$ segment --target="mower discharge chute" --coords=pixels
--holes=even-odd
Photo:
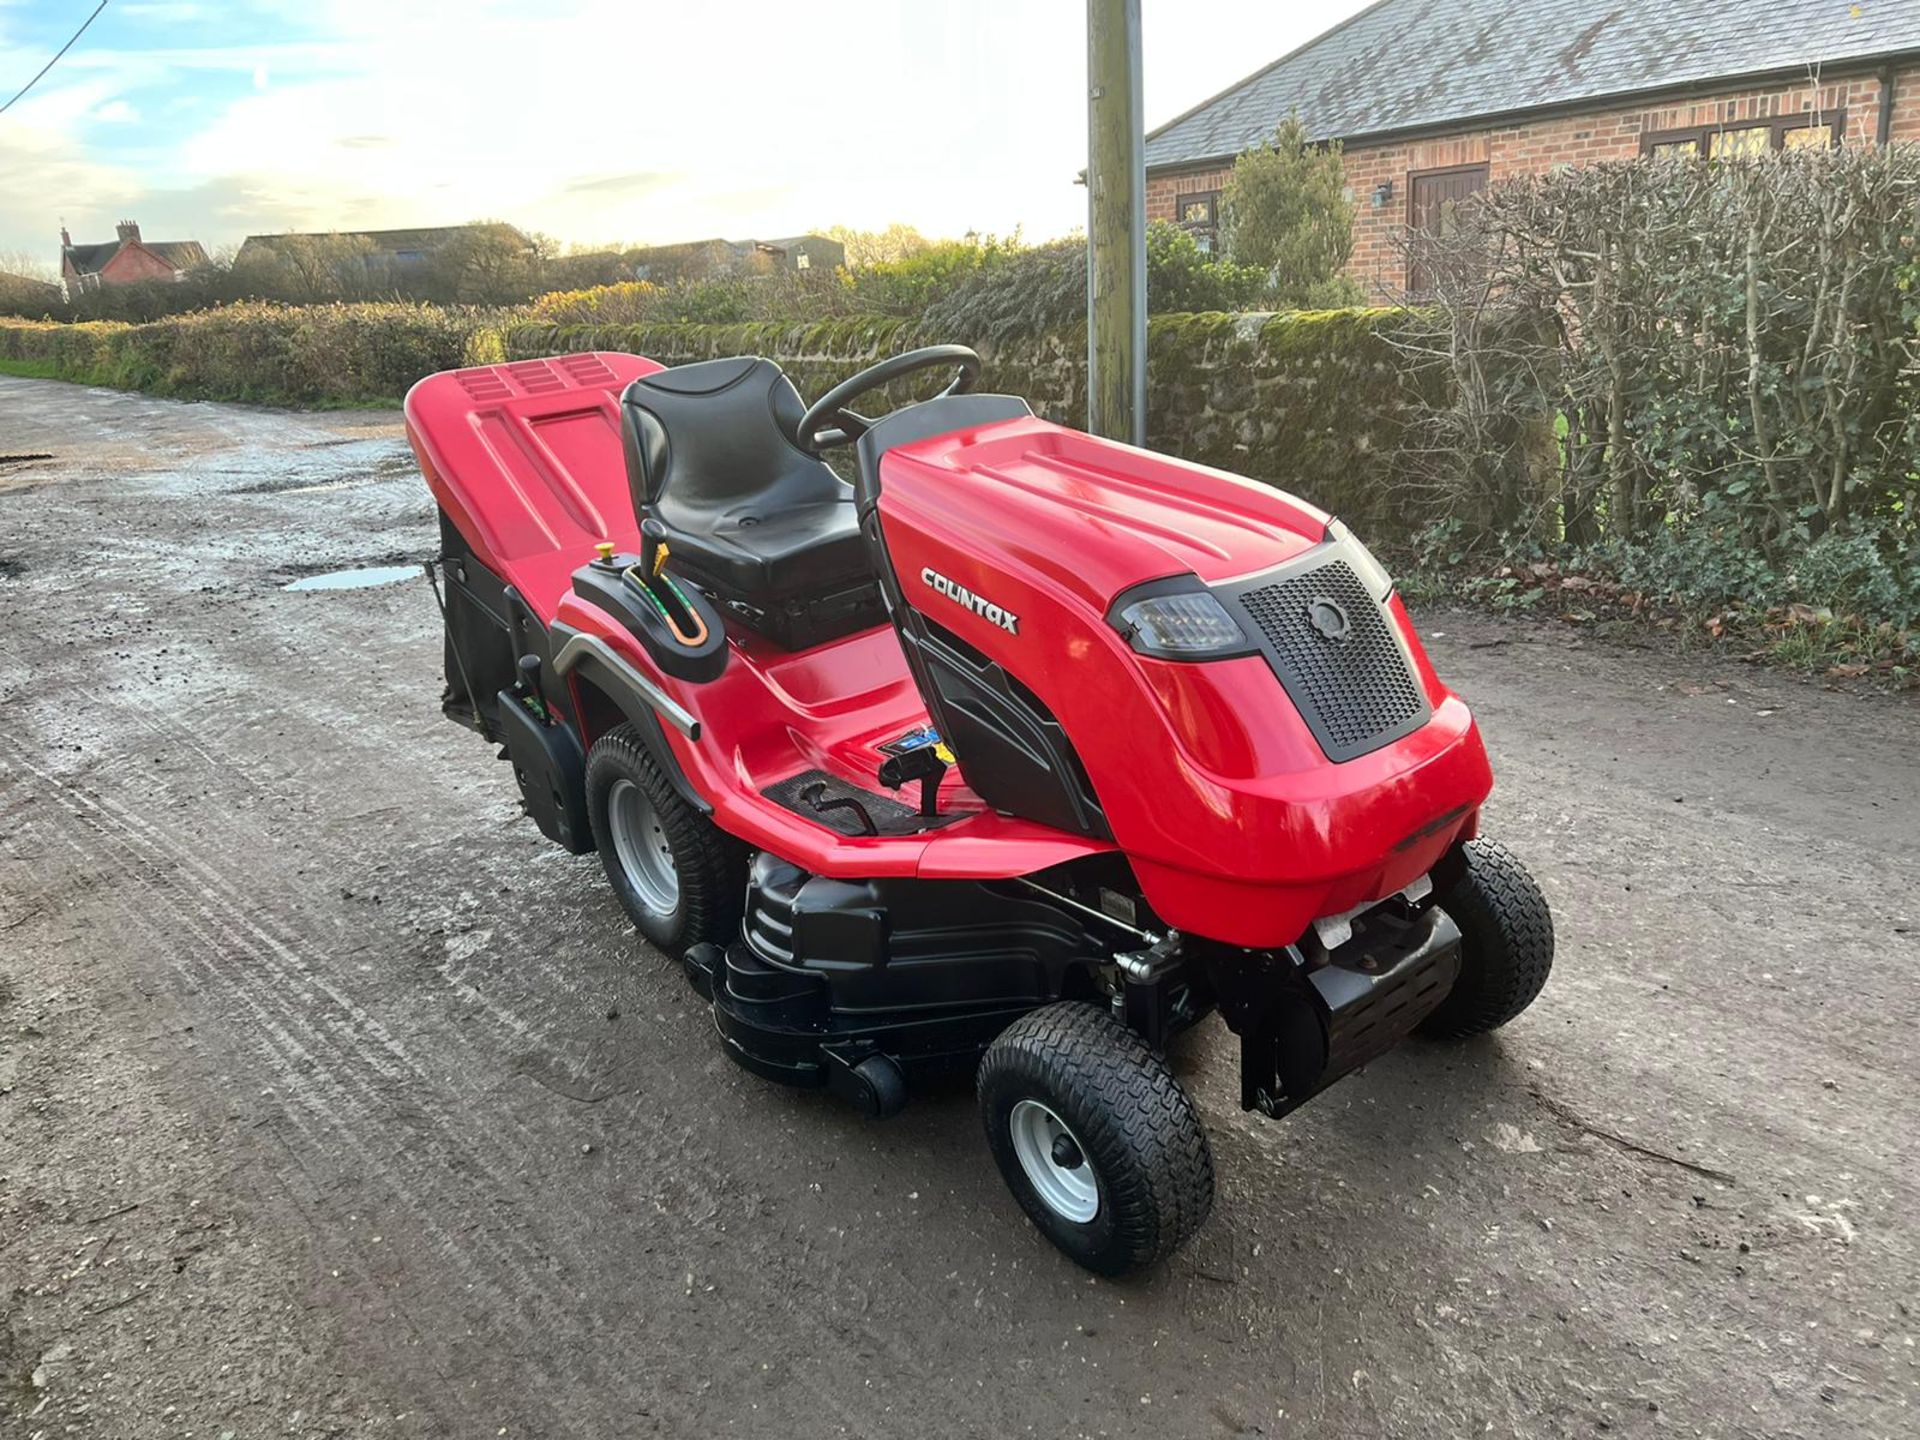
[[[1199,1227],[1212,1203],[1212,1159],[1191,1102],[1163,1059],[1169,1038],[1217,1011],[1240,1042],[1240,1103],[1278,1117],[1415,1030],[1457,1037],[1504,1024],[1539,993],[1552,959],[1552,928],[1540,892],[1504,848],[1476,836],[1491,773],[1470,712],[1435,676],[1387,574],[1345,526],[1279,490],[1046,423],[1015,397],[973,393],[978,357],[941,345],[872,366],[807,407],[774,363],[751,356],[666,368],[636,356],[596,352],[450,372],[422,380],[406,401],[409,436],[443,515],[448,713],[504,747],[530,815],[567,849],[599,852],[615,893],[645,938],[682,961],[732,1058],[768,1079],[831,1090],[880,1117],[941,1071],[975,1075],[988,1141],[1015,1196],[1046,1235],[1080,1263],[1115,1274],[1162,1259]],[[930,367],[955,372],[938,396],[870,420],[852,407],[866,394]],[[850,486],[820,457],[838,445],[855,448]]]

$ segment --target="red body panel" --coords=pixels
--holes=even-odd
[[[1469,711],[1435,677],[1396,598],[1391,606],[1434,710],[1428,723],[1404,738],[1343,765],[1329,763],[1262,657],[1180,664],[1138,656],[1104,618],[1116,595],[1137,583],[1190,572],[1212,583],[1283,564],[1321,542],[1326,515],[1272,488],[1030,419],[1000,422],[896,447],[882,461],[881,524],[906,600],[1024,681],[1063,723],[1152,908],[1172,926],[1234,945],[1271,946],[1293,942],[1312,920],[1391,893],[1421,876],[1474,827],[1492,778]],[[678,761],[723,828],[818,875],[989,879],[1022,875],[1114,846],[985,810],[956,770],[945,778],[941,809],[973,813],[942,828],[912,837],[848,838],[764,798],[765,788],[812,767],[874,789],[881,745],[928,721],[890,626],[791,655],[737,630],[725,672],[701,685],[657,673],[619,621],[571,592],[570,577],[603,538],[628,551],[638,544],[619,439],[618,391],[659,366],[636,356],[602,353],[453,372],[422,381],[407,399],[408,432],[434,494],[485,564],[517,588],[541,618],[605,640],[699,719],[698,741],[666,735]],[[927,567],[1020,616],[1011,634],[920,581]]]
[[[1328,762],[1263,657],[1173,663],[1138,656],[1104,618],[1115,597],[1135,584],[1191,571],[1209,582],[1244,576],[1290,560],[1320,542],[1325,515],[1265,486],[1027,419],[899,446],[883,460],[880,508],[889,548],[907,602],[1006,668],[1037,693],[1065,728],[1154,911],[1175,927],[1247,947],[1291,943],[1312,920],[1391,893],[1423,875],[1472,824],[1492,779],[1468,709],[1434,675],[1396,598],[1391,618],[1408,640],[1434,712],[1429,723],[1405,738],[1342,765]],[[1019,615],[1014,634],[920,582],[925,567]]]
[[[915,837],[847,837],[764,798],[763,789],[815,767],[867,789],[879,789],[875,775],[885,756],[877,747],[929,722],[892,627],[879,627],[797,654],[783,653],[759,638],[737,632],[726,671],[712,682],[691,685],[655,673],[620,621],[571,593],[560,601],[556,618],[584,633],[597,636],[650,674],[700,721],[700,739],[692,742],[669,730],[666,737],[686,776],[712,804],[721,827],[816,874],[852,879],[888,876],[989,879],[1026,874],[1113,847],[986,810],[952,769],[941,788],[941,811],[973,812],[970,817]]]
[[[540,617],[550,620],[574,570],[593,557],[595,543],[609,539],[625,551],[637,548],[639,534],[621,451],[618,397],[629,381],[665,368],[643,357],[611,352],[594,352],[438,373],[415,384],[404,402],[408,436],[433,495],[489,569],[516,588]]]

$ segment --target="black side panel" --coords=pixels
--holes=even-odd
[[[1111,833],[1090,781],[1062,726],[1033,692],[997,663],[910,607],[903,606],[897,615],[902,645],[933,721],[955,756],[968,786],[995,809],[1074,833],[1110,840]]]
[[[441,571],[446,609],[444,712],[452,718],[493,738],[500,732],[495,696],[515,685],[518,676],[508,588],[501,579],[477,561],[452,521],[441,511]]]
[[[1088,777],[1061,725],[1035,693],[1002,667],[906,603],[886,545],[878,510],[880,461],[891,447],[974,426],[1032,415],[1025,401],[1010,396],[976,394],[938,398],[897,411],[872,427],[858,442],[860,474],[857,484],[863,535],[911,672],[936,728],[951,748],[968,786],[995,809],[1071,832],[1108,840],[1112,835]]]
[[[1066,969],[1098,948],[1078,923],[1051,903],[970,882],[899,879],[853,882],[813,876],[763,851],[753,864],[742,936],[745,947],[771,966],[823,976],[827,1008],[836,1015],[1041,1003],[1060,994]]]
[[[584,759],[578,737],[570,725],[546,723],[512,692],[503,690],[496,695],[496,712],[526,809],[544,835],[578,855],[596,849],[587,815],[584,786]]]
[[[1061,725],[1035,693],[998,664],[909,605],[903,597],[885,545],[878,511],[869,511],[863,527],[909,668],[936,729],[952,750],[966,784],[995,810],[1095,838],[1113,838],[1090,780]]]

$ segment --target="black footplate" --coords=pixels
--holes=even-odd
[[[1447,997],[1460,971],[1460,932],[1449,916],[1436,906],[1410,914],[1387,903],[1356,919],[1354,938],[1310,965],[1293,946],[1286,952],[1241,952],[1213,970],[1210,977],[1230,1028],[1241,1038],[1242,1106],[1279,1118],[1347,1074],[1393,1048]]]
[[[920,814],[916,808],[890,797],[850,784],[821,769],[807,771],[762,790],[761,794],[783,807],[848,837],[909,835],[933,829],[964,817],[961,812],[929,817]]]

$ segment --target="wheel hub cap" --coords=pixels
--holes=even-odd
[[[646,907],[663,915],[671,913],[677,905],[679,890],[677,870],[657,810],[641,788],[625,778],[617,781],[608,797],[608,814],[616,855],[627,879]]]
[[[1036,1100],[1021,1100],[1012,1108],[1008,1123],[1013,1149],[1029,1182],[1047,1208],[1070,1222],[1083,1224],[1091,1221],[1099,1212],[1100,1200],[1096,1178],[1076,1137],[1050,1108]]]

